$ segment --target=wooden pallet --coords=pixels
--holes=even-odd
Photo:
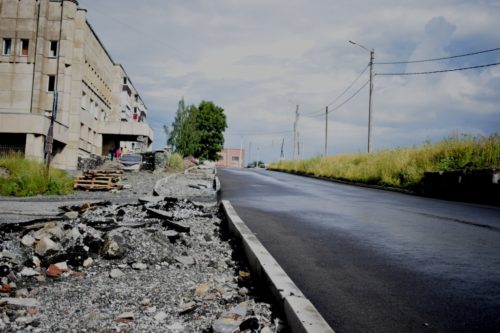
[[[119,170],[93,170],[85,172],[83,176],[76,177],[74,187],[74,189],[79,189],[88,191],[91,190],[105,190],[122,189],[124,185],[118,184],[121,179],[123,172]]]

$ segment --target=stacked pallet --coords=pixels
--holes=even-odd
[[[123,174],[123,170],[91,170],[89,171],[85,171],[82,176],[76,177],[74,187],[74,189],[79,189],[89,191],[97,191],[99,190],[104,191],[115,190],[113,189],[119,190],[123,188],[123,185],[119,183]]]

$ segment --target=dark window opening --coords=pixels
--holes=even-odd
[[[58,41],[50,41],[50,45],[49,54],[50,57],[57,57],[58,55]]]
[[[21,39],[21,46],[20,55],[23,56],[28,56],[29,54],[29,39]]]
[[[11,55],[12,51],[12,39],[10,38],[4,38],[3,41],[3,55]]]
[[[50,92],[54,92],[55,90],[55,83],[56,79],[55,75],[49,75],[48,78],[48,89],[46,89]]]

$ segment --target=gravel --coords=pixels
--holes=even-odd
[[[67,206],[80,201],[102,202],[94,205],[75,205],[70,209],[72,214],[65,212],[36,221],[25,221],[20,224],[6,223],[0,224],[1,251],[0,256],[0,331],[5,332],[276,332],[286,332],[285,328],[270,304],[265,301],[243,262],[236,255],[230,239],[226,236],[223,222],[219,216],[216,201],[217,183],[213,169],[203,170],[195,169],[184,175],[170,175],[146,172],[130,173],[122,183],[129,184],[128,188],[116,193],[104,192],[79,192],[66,196],[37,197],[18,200],[9,199],[11,203],[50,203]],[[161,197],[151,197],[155,190],[164,193]],[[164,181],[167,175],[172,182]],[[159,179],[161,185],[154,187]]]

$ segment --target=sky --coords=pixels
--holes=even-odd
[[[381,0],[377,1],[359,0],[187,0],[181,1],[167,0],[79,0],[80,7],[87,9],[87,18],[115,62],[122,64],[148,108],[148,121],[154,132],[154,149],[165,147],[166,137],[163,126],[171,126],[181,97],[188,104],[198,104],[203,100],[210,100],[225,110],[228,126],[225,135],[225,147],[244,148],[247,162],[259,159],[268,162],[279,160],[282,146],[285,159],[293,159],[294,126],[297,104],[298,111],[296,156],[302,158],[324,155],[325,146],[325,107],[329,104],[327,155],[367,152],[368,130],[369,72],[370,49],[374,49],[371,151],[420,145],[458,134],[487,135],[500,132],[500,66],[418,75],[385,75],[381,74],[428,72],[500,63],[500,50],[436,61],[399,64],[380,64],[384,62],[403,62],[450,57],[500,48],[500,0]]]

